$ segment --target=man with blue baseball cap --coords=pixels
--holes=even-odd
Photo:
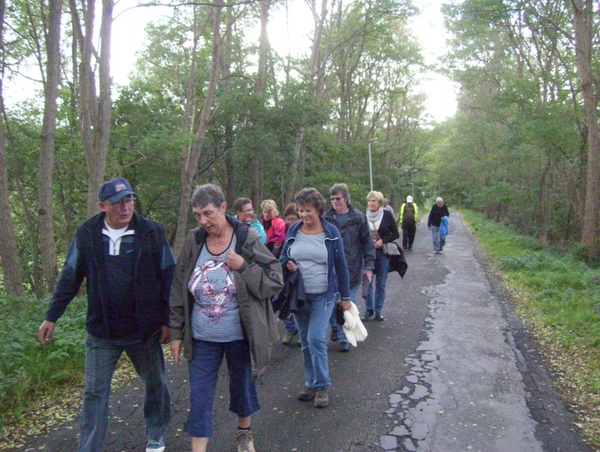
[[[99,213],[80,226],[72,243],[62,272],[53,294],[46,317],[39,330],[40,342],[49,344],[53,338],[56,323],[78,292],[85,277],[88,303],[85,375],[86,385],[81,416],[79,452],[100,452],[107,429],[111,380],[120,356],[126,352],[144,383],[144,412],[148,441],[147,452],[163,452],[165,448],[164,436],[170,419],[170,398],[165,375],[165,362],[161,344],[169,342],[169,297],[175,262],[162,226],[147,219],[135,212],[135,193],[127,179],[118,178],[105,183],[99,191]]]

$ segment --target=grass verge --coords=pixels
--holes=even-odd
[[[551,367],[556,386],[564,400],[577,415],[579,427],[587,438],[589,445],[596,450],[600,450],[600,270],[589,266],[574,254],[550,248],[531,238],[520,236],[504,227],[470,211],[463,211],[464,218],[511,295],[517,312],[526,323],[541,346],[541,350]]]

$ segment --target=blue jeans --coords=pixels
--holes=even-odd
[[[381,313],[385,302],[385,298],[386,284],[389,271],[390,262],[390,258],[384,255],[380,249],[376,249],[376,253],[375,266],[371,283],[369,287],[368,296],[366,300],[366,307],[367,311],[373,311]],[[372,288],[375,283],[375,290]]]
[[[439,230],[440,232],[440,228],[432,225],[431,229],[434,251],[441,251],[445,243],[445,237],[441,236]]]
[[[242,340],[222,343],[197,340],[193,340],[193,358],[189,362],[190,386],[191,391],[190,396],[191,409],[184,430],[191,436],[197,438],[211,438],[213,433],[212,424],[213,404],[220,367],[225,356],[229,372],[230,410],[242,418],[250,416],[260,409],[257,395],[255,382],[252,378],[250,352],[248,341]]]
[[[85,365],[85,375],[86,387],[84,395],[80,426],[79,452],[101,452],[107,427],[109,410],[109,402],[112,377],[118,361],[124,351],[126,352],[144,384],[144,413],[148,438],[150,440],[159,440],[164,434],[170,420],[170,396],[167,385],[163,351],[160,343],[161,335],[157,334],[144,343],[139,340],[107,340],[88,335],[86,341],[87,350]]]
[[[330,324],[332,331],[336,331],[338,336],[338,342],[348,342],[344,331],[343,326],[338,325],[336,317],[335,310],[333,310],[330,319]],[[358,306],[357,302],[358,300],[358,292],[360,285],[350,288],[350,298],[353,303]]]
[[[327,300],[327,293],[321,294],[307,294],[307,300],[299,310],[294,314],[298,327],[304,363],[306,381],[305,386],[309,388],[326,388],[332,385],[329,374],[327,344],[326,337],[329,321],[335,305],[334,300]]]
[[[283,320],[285,329],[286,332],[293,335],[298,333],[298,329],[296,323],[293,317],[288,317]]]

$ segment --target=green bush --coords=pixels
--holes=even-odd
[[[580,346],[596,348],[600,345],[600,270],[587,264],[580,246],[569,250],[559,250],[542,244],[534,239],[518,235],[506,227],[486,219],[481,215],[468,211],[463,215],[488,255],[496,265],[500,272],[506,276],[510,284],[531,294],[524,304],[534,321],[559,332],[561,345],[567,348]]]
[[[23,298],[17,299],[4,296],[0,298],[0,341],[3,345],[3,358],[0,362],[0,413],[18,419],[22,410],[28,407],[42,394],[51,393],[53,389],[66,384],[72,384],[81,380],[84,368],[85,354],[85,339],[86,299],[77,297],[70,305],[65,314],[57,324],[54,341],[49,345],[44,347],[38,340],[38,328],[44,319],[49,299],[42,300]]]

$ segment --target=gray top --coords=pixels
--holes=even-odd
[[[298,231],[295,242],[290,249],[290,256],[294,259],[303,278],[306,293],[311,294],[319,294],[327,292],[327,251],[324,243],[326,236],[324,232],[314,235],[308,235]]]
[[[243,339],[243,333],[241,323],[238,300],[233,271],[226,265],[228,250],[235,249],[236,237],[234,233],[232,241],[227,249],[222,253],[218,255],[213,254],[208,250],[207,246],[203,246],[187,287],[194,297],[195,301],[191,318],[192,330],[194,339],[214,342],[229,342]]]

